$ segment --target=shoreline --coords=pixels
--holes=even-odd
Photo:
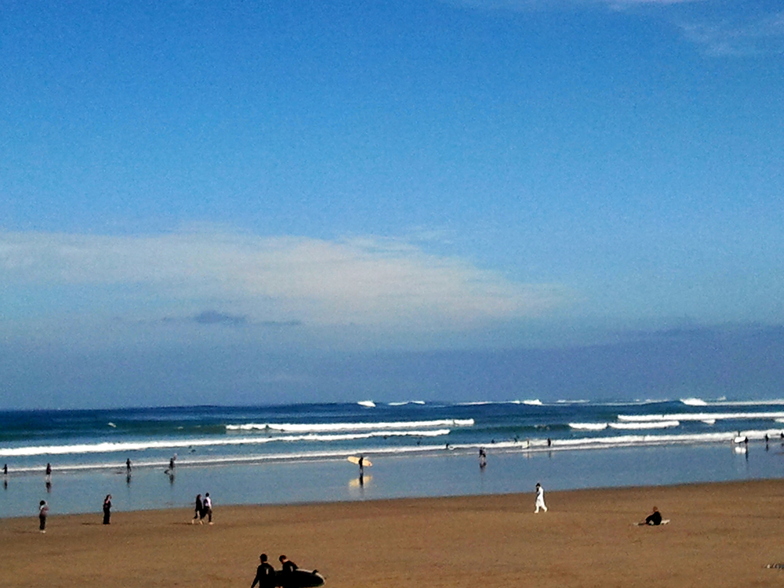
[[[174,585],[229,586],[251,585],[260,551],[266,551],[274,563],[284,553],[306,570],[316,568],[327,577],[327,586],[376,588],[399,585],[504,587],[523,581],[539,587],[634,586],[767,586],[783,580],[784,570],[766,569],[765,565],[784,562],[784,549],[780,545],[780,531],[784,517],[784,479],[653,486],[546,491],[548,513],[533,514],[534,493],[388,499],[284,505],[215,506],[215,525],[191,525],[192,509],[183,508],[113,512],[111,525],[101,525],[101,514],[50,515],[45,536],[37,532],[37,516],[12,517],[0,520],[0,553],[6,563],[0,586],[46,585],[70,588],[89,586],[170,586]],[[659,527],[638,527],[633,524],[643,519],[655,504],[672,523]]]

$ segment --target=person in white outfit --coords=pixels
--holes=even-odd
[[[547,512],[547,507],[544,500],[544,491],[540,483],[537,483],[536,486],[535,513],[539,513],[540,508]]]

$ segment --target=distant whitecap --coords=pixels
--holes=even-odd
[[[369,408],[373,408],[376,407],[376,403],[371,400],[365,400],[363,401],[358,401],[357,404],[361,406]]]
[[[707,402],[699,398],[686,398],[681,400],[682,403],[689,406],[707,406]]]
[[[569,427],[573,429],[582,430],[603,430],[607,428],[608,424],[606,423],[569,423]]]

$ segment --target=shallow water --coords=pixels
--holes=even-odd
[[[531,493],[536,482],[541,482],[549,495],[560,490],[583,488],[675,484],[699,482],[775,478],[784,477],[784,455],[782,445],[777,443],[751,442],[748,451],[743,451],[743,445],[723,444],[607,448],[590,450],[512,450],[487,448],[488,464],[480,469],[477,454],[470,450],[441,451],[418,455],[401,454],[371,455],[374,465],[367,469],[360,485],[356,466],[342,459],[328,459],[239,464],[177,466],[173,475],[167,475],[162,467],[135,468],[129,479],[122,469],[54,472],[48,492],[43,474],[9,475],[0,494],[0,517],[35,516],[39,500],[47,499],[53,514],[95,512],[99,518],[104,495],[112,493],[115,516],[121,516],[121,511],[190,507],[196,494],[210,492],[218,518],[221,504],[280,504],[457,495],[475,495],[518,492]]]

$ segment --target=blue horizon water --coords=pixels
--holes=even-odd
[[[540,403],[536,402],[384,405],[377,403],[259,407],[194,407],[55,412],[0,413],[0,462],[10,465],[0,496],[0,518],[35,515],[39,499],[49,501],[52,515],[95,512],[99,516],[104,495],[112,493],[115,512],[168,508],[190,508],[197,493],[211,492],[218,517],[221,506],[233,504],[278,504],[528,492],[540,481],[549,493],[580,488],[663,485],[782,477],[784,470],[781,401],[739,402],[690,400],[651,403]],[[352,454],[365,454],[374,461],[359,485],[357,468],[345,459]],[[48,461],[54,466],[50,488],[46,489],[43,469]],[[479,469],[478,447],[487,449],[488,466]],[[163,473],[174,452],[177,458],[173,476]],[[123,462],[133,460],[133,472],[128,479]]]

